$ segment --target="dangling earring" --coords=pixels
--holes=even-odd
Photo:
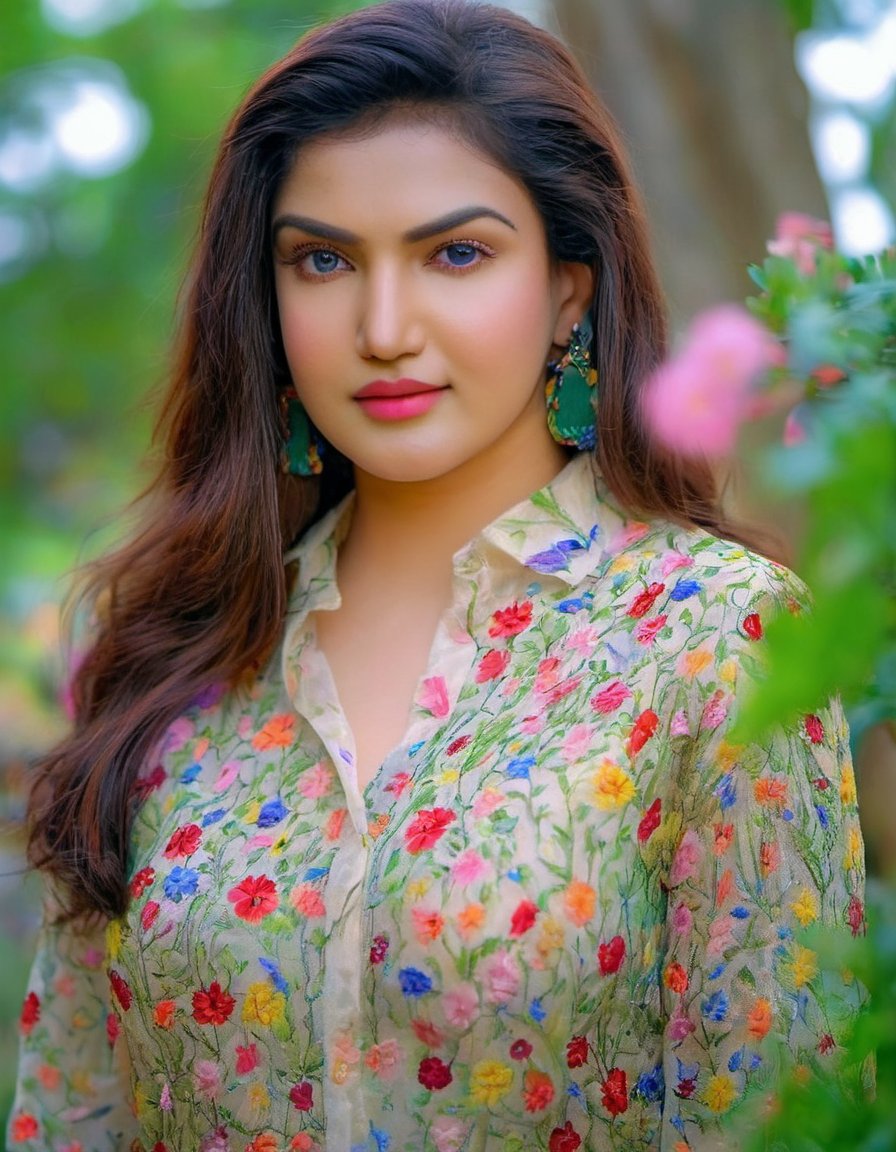
[[[591,364],[591,347],[593,336],[590,314],[586,313],[582,321],[573,327],[569,344],[560,360],[549,364],[549,375],[546,385],[547,421],[552,437],[560,444],[584,450],[595,448],[597,439],[594,400],[598,374]]]
[[[281,467],[283,471],[293,475],[308,476],[320,474],[322,470],[321,451],[322,445],[313,431],[305,409],[298,399],[294,388],[287,388],[280,395],[281,416],[286,435],[281,452]]]

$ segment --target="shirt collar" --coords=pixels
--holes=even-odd
[[[456,571],[462,569],[473,556],[487,559],[488,551],[496,549],[540,577],[551,576],[573,587],[604,558],[623,545],[628,535],[644,526],[630,523],[614,501],[588,452],[577,453],[552,481],[499,516],[453,557]],[[350,494],[316,523],[285,556],[286,563],[298,561],[300,571],[299,586],[302,599],[316,586],[318,594],[312,597],[317,605],[324,586],[335,587],[335,555],[350,526],[355,495]]]

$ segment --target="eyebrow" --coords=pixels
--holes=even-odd
[[[402,234],[402,240],[407,243],[416,243],[484,217],[495,219],[516,232],[516,226],[506,216],[487,206],[472,206],[453,211],[434,220],[415,227]],[[360,237],[351,232],[312,218],[287,213],[277,217],[272,226],[273,239],[283,227],[292,227],[322,238],[348,245],[360,243]]]

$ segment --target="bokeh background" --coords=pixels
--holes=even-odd
[[[348,6],[303,0],[11,0],[0,12],[0,651],[0,994],[0,1130],[11,1105],[19,1013],[36,922],[36,885],[23,872],[21,822],[29,762],[63,730],[59,612],[69,570],[114,540],[118,513],[141,486],[154,394],[165,379],[178,299],[214,146],[230,112],[254,78],[311,26]],[[748,294],[747,263],[760,260],[779,213],[793,209],[831,218],[840,248],[854,254],[879,250],[896,239],[896,0],[525,0],[517,9],[561,33],[574,48],[623,129],[648,203],[661,269],[677,329],[702,307]],[[896,852],[887,780],[896,780],[893,738],[885,726],[867,729],[858,715],[853,722],[872,868],[883,875],[896,871]],[[760,514],[789,528],[791,511],[764,506]]]

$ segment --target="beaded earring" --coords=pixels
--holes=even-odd
[[[286,435],[281,453],[281,466],[283,471],[293,475],[308,476],[320,474],[323,467],[321,459],[321,443],[313,431],[308,417],[293,388],[288,388],[282,392],[280,397],[281,415]]]
[[[552,436],[558,443],[584,450],[596,447],[596,418],[594,404],[598,374],[591,364],[591,349],[593,334],[590,316],[587,312],[582,322],[573,327],[568,347],[559,360],[549,365],[549,376],[546,383],[547,423]]]

